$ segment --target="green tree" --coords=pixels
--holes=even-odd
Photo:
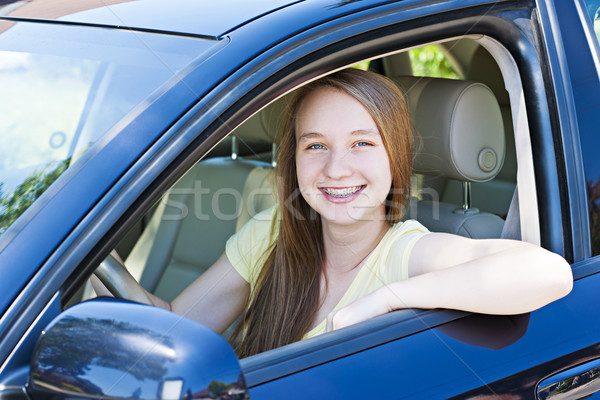
[[[216,398],[218,397],[226,390],[227,386],[225,383],[218,381],[214,380],[209,383],[208,388],[211,397]]]
[[[52,330],[43,337],[43,344],[38,351],[36,359],[36,366],[38,370],[45,371],[53,376],[68,376],[73,377],[84,376],[94,365],[121,371],[134,377],[139,380],[159,380],[164,378],[168,371],[168,365],[176,360],[173,356],[154,350],[159,345],[172,349],[174,345],[169,337],[126,322],[110,319],[65,317],[52,326]],[[138,346],[132,346],[130,342],[124,341],[126,337],[137,338]]]
[[[436,45],[431,45],[423,47],[409,50],[409,55],[414,76],[436,77],[452,79],[459,79],[459,76],[450,63],[441,49]]]
[[[70,159],[66,159],[53,169],[46,173],[48,167],[40,171],[35,172],[29,176],[20,184],[15,189],[12,193],[3,193],[1,182],[0,185],[0,234],[4,233],[13,222],[29,207],[41,196],[41,194],[69,167]]]

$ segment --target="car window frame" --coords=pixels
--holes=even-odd
[[[572,250],[567,259],[586,266],[585,270],[590,271],[591,247],[588,202],[579,125],[580,112],[585,112],[589,105],[577,105],[578,94],[574,91],[582,76],[572,77],[569,68],[570,59],[569,54],[573,49],[573,41],[585,40],[586,46],[577,46],[578,57],[585,57],[587,62],[577,62],[588,67],[590,59],[594,65],[599,66],[599,48],[585,5],[579,0],[572,2],[560,2],[545,0],[538,3],[539,29],[546,59],[545,72],[552,98],[556,100],[554,105],[557,122],[557,131],[556,140],[564,150],[561,154],[557,154],[562,164],[561,178],[565,187],[560,193],[562,201],[566,204],[564,218],[569,227],[570,236],[565,238],[565,247]],[[585,82],[588,88],[597,83]]]
[[[565,189],[561,191],[569,205],[565,210],[565,219],[572,227],[572,235],[569,239],[572,250],[573,273],[575,281],[600,272],[600,255],[592,256],[587,192],[577,108],[573,88],[574,83],[570,74],[568,54],[571,49],[573,40],[584,40],[587,44],[583,50],[578,47],[578,54],[582,52],[596,66],[596,70],[600,72],[600,47],[585,5],[582,0],[572,2],[558,3],[546,0],[539,3],[539,15],[541,40],[546,48],[548,81],[552,82],[554,96],[557,100],[556,109],[562,134],[556,140],[564,147],[564,183]],[[572,23],[574,17],[578,20],[577,24]]]

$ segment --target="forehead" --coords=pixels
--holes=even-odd
[[[299,105],[296,117],[296,134],[300,135],[313,132],[318,133],[325,134],[329,132],[342,131],[349,133],[358,130],[369,130],[376,129],[376,125],[372,117],[363,105],[353,97],[345,92],[334,88],[326,87],[322,87],[314,90],[307,95]]]

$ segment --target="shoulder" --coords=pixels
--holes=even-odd
[[[260,234],[272,233],[271,231],[277,232],[280,218],[279,205],[276,204],[252,216],[250,220],[243,225],[234,236],[239,235],[247,234],[251,233],[253,236],[257,234],[262,235]]]
[[[386,241],[391,250],[392,247],[397,247],[407,242],[413,242],[424,235],[430,232],[428,229],[416,220],[407,220],[393,225],[382,241]]]
[[[279,230],[279,207],[275,205],[255,215],[239,229],[240,230],[230,237],[226,244],[226,253],[230,262],[234,267],[246,281],[252,281],[254,273],[262,264],[263,257],[275,241]]]
[[[386,272],[384,274],[387,278],[386,280],[391,282],[408,278],[408,264],[412,250],[419,239],[429,233],[428,229],[415,220],[409,220],[397,223],[392,226],[382,240],[380,246],[382,265]]]
[[[427,233],[430,231],[419,222],[415,220],[411,219],[410,220],[402,221],[395,224],[391,226],[391,232],[395,235],[401,236],[412,233]]]

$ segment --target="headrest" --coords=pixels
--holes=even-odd
[[[412,65],[410,59],[409,53],[407,50],[406,52],[398,53],[387,56],[382,59],[383,67],[386,76],[393,76],[412,75]]]
[[[493,179],[500,170],[504,161],[505,151],[504,128],[500,108],[495,97],[488,87],[478,82],[422,77],[397,77],[393,79],[405,95],[415,128],[420,136],[421,147],[417,149],[414,162],[414,172],[444,177],[461,181],[481,182]]]
[[[495,95],[500,105],[510,105],[510,100],[508,92],[506,90],[502,74],[497,62],[483,46],[479,45],[477,49],[472,55],[466,76],[467,79],[480,82],[488,86]]]

